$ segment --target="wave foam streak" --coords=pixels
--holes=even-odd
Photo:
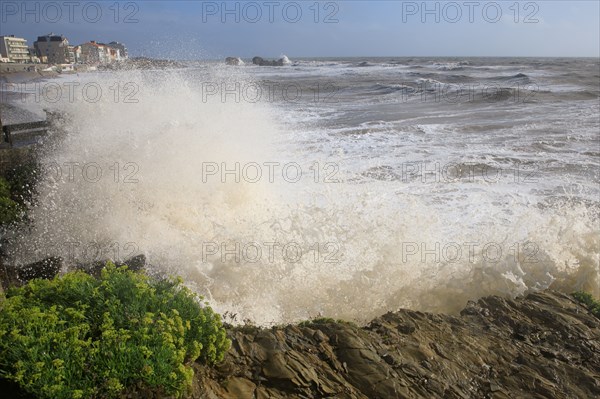
[[[457,196],[461,201],[432,201],[430,196],[416,195],[412,185],[402,182],[360,181],[344,177],[340,183],[315,183],[310,173],[295,184],[276,173],[271,181],[265,177],[255,183],[225,175],[202,175],[205,167],[271,163],[298,163],[307,173],[311,160],[331,161],[326,155],[295,159],[301,138],[295,141],[280,123],[282,110],[264,104],[206,99],[199,83],[179,72],[129,72],[118,75],[101,75],[97,82],[106,89],[117,79],[133,82],[139,87],[138,103],[124,104],[106,96],[96,104],[80,100],[53,105],[71,116],[63,127],[64,137],[47,150],[42,163],[60,167],[61,174],[48,167],[41,183],[39,203],[31,209],[33,225],[23,236],[14,252],[17,263],[45,255],[59,255],[71,262],[86,260],[82,249],[94,244],[112,259],[142,252],[156,268],[185,276],[190,285],[209,299],[218,311],[236,313],[239,320],[250,319],[261,324],[288,322],[319,315],[364,321],[400,306],[421,310],[456,311],[468,300],[489,294],[515,295],[552,286],[570,290],[585,288],[598,295],[599,234],[597,208],[567,203],[545,207],[531,202],[525,197],[487,190]],[[98,165],[102,172],[101,179],[65,174],[65,165]],[[236,78],[217,70],[202,77],[219,83]],[[467,190],[457,182],[452,191]]]

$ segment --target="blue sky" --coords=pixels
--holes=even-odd
[[[292,57],[372,56],[600,56],[600,4],[599,0],[581,1],[429,1],[360,1],[352,0],[330,1],[162,1],[49,1],[12,1],[0,0],[0,34],[25,37],[31,46],[37,36],[51,32],[65,35],[73,45],[92,40],[104,42],[120,41],[125,43],[133,55],[180,59],[215,59],[227,56],[251,57],[255,55],[274,57],[284,54]]]

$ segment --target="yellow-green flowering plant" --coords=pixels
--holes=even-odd
[[[42,398],[115,398],[134,387],[152,390],[159,396],[183,397],[189,390],[193,376],[192,362],[198,360],[206,364],[219,363],[230,345],[219,315],[177,279],[154,279],[142,273],[133,272],[124,267],[118,268],[109,263],[98,280],[82,272],[75,272],[50,280],[33,280],[25,286],[8,290],[4,299],[0,300],[0,377],[16,382],[25,391]]]

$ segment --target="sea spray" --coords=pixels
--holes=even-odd
[[[103,95],[93,101],[85,96],[40,104],[45,108],[58,110],[69,115],[44,150],[38,200],[30,210],[32,226],[23,231],[12,249],[13,262],[20,264],[47,256],[63,256],[68,266],[102,258],[119,260],[143,252],[154,269],[184,276],[188,284],[208,298],[217,311],[237,314],[237,321],[248,319],[260,324],[289,322],[319,315],[363,321],[399,307],[433,311],[458,311],[467,300],[490,294],[513,296],[548,287],[592,290],[598,297],[598,217],[594,207],[572,202],[541,206],[527,195],[507,191],[494,185],[456,182],[428,186],[414,182],[367,179],[355,170],[358,158],[368,158],[369,147],[363,148],[364,156],[350,157],[344,149],[324,153],[308,142],[294,113],[307,110],[260,101],[249,101],[240,93],[221,93],[237,83],[261,83],[237,69],[201,68],[193,70],[139,71],[82,75],[78,83],[99,86]],[[114,93],[129,83],[127,97]]]

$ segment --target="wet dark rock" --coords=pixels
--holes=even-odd
[[[238,57],[227,57],[225,61],[227,65],[235,66],[239,66],[244,65],[244,63],[242,59]]]
[[[0,289],[4,290],[11,286],[19,287],[34,279],[52,279],[57,275],[63,266],[63,259],[59,257],[50,257],[40,261],[26,265],[16,266],[8,265],[4,263],[2,258],[0,258]]]
[[[345,398],[349,399],[402,398],[531,398],[553,397],[590,398],[600,396],[600,321],[568,295],[548,291],[513,300],[493,296],[469,303],[459,316],[439,315],[403,310],[383,315],[362,328],[347,323],[323,322],[264,329],[241,327],[227,330],[233,344],[223,363],[214,368],[197,365],[193,398]]]
[[[283,58],[276,60],[266,60],[261,57],[256,56],[258,57],[254,57],[252,61],[254,65],[265,66],[282,66],[286,65],[286,60],[287,59]]]
[[[33,263],[16,268],[18,278],[21,283],[25,283],[31,280],[40,278],[43,279],[52,279],[58,274],[62,266],[63,262],[62,258],[56,257],[51,257],[38,262]]]
[[[20,286],[34,279],[52,279],[58,274],[62,267],[63,263],[63,259],[59,257],[50,257],[34,263],[18,266],[5,265],[0,258],[0,282],[4,290],[10,286]]]
[[[135,256],[128,259],[121,263],[117,263],[117,266],[127,265],[130,270],[136,271],[140,271],[145,269],[146,265],[146,256],[142,254]]]
[[[76,267],[77,270],[83,271],[95,277],[100,277],[102,270],[106,265],[109,259],[104,260],[80,264],[79,263]],[[145,269],[146,265],[146,256],[142,254],[135,256],[130,258],[122,262],[115,262],[115,266],[121,266],[128,265],[129,270],[136,271],[140,271]]]
[[[106,266],[106,262],[100,261],[96,261],[94,262],[93,262],[78,264],[75,267],[76,270],[85,272],[95,277],[100,277],[102,269]]]
[[[0,258],[0,286],[5,290],[10,286],[21,286],[34,279],[52,279],[57,276],[63,267],[64,263],[62,258],[58,257],[50,257],[40,261],[26,265],[16,266],[6,265]],[[146,256],[142,254],[130,258],[122,262],[116,262],[117,266],[127,265],[130,270],[136,271],[140,271],[146,268]],[[98,278],[108,259],[104,261],[99,261],[76,265],[75,269],[83,271]]]

